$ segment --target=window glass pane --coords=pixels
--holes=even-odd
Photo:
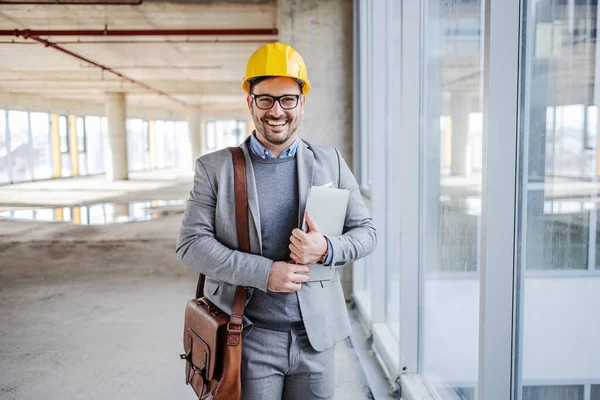
[[[516,377],[522,400],[584,399],[583,386],[565,385],[570,382],[596,382],[600,374],[600,347],[597,339],[595,321],[600,321],[600,277],[597,273],[599,241],[598,230],[598,129],[597,106],[600,100],[597,53],[599,43],[596,39],[597,2],[527,0],[525,5],[524,26],[522,46],[519,131],[520,139],[519,170],[517,175],[519,192],[518,211],[517,259],[520,312],[516,319],[518,340]],[[528,382],[543,382],[545,386],[529,386]]]
[[[46,179],[52,177],[52,163],[49,114],[45,113],[40,113],[32,112],[30,116],[31,126],[33,141],[34,173],[34,179]]]
[[[84,122],[83,118],[79,117],[76,120],[76,125],[78,141],[78,151],[81,152],[85,152],[86,150],[86,142],[85,131]]]
[[[600,400],[600,384],[596,385],[591,385],[591,395],[590,400]]]
[[[164,168],[166,164],[165,141],[166,140],[165,133],[165,121],[156,121],[155,126],[155,142],[156,146],[153,150],[156,155],[156,163],[155,168]]]
[[[523,400],[584,400],[584,386],[530,386],[528,387],[523,387]]]
[[[364,16],[360,17],[359,32],[360,39],[359,50],[361,55],[359,67],[360,75],[359,91],[360,95],[359,101],[360,107],[360,130],[359,134],[360,144],[360,173],[359,180],[361,186],[370,187],[372,179],[370,166],[371,164],[371,110],[370,106],[372,99],[372,89],[371,80],[375,78],[372,75],[372,27],[373,22],[372,11],[373,3],[367,0],[364,4]]]
[[[164,125],[164,141],[165,163],[164,167],[172,167],[176,166],[177,160],[177,145],[175,131],[175,126],[173,121],[166,121]]]
[[[126,123],[127,137],[128,168],[131,171],[136,171],[144,169],[144,155],[147,143],[146,142],[147,139],[144,133],[144,122],[140,119],[127,119]]]
[[[71,157],[69,153],[69,140],[67,118],[66,116],[59,116],[59,135],[60,141],[61,163],[61,177],[70,177],[72,174],[72,164]]]
[[[400,2],[392,1],[386,1],[387,33],[387,74],[386,78],[388,82],[385,103],[387,117],[386,122],[386,130],[393,133],[401,123],[398,110],[401,110],[401,93],[400,80],[396,78],[399,73],[401,66],[401,32],[400,28],[401,12]],[[386,290],[385,294],[386,314],[386,321],[390,331],[396,340],[400,341],[400,244],[394,246],[389,246],[386,250],[386,269],[385,274]],[[396,196],[395,192],[399,191],[397,174],[388,174],[386,185],[386,190]],[[396,159],[397,151],[388,146],[385,157],[388,163]]]
[[[188,125],[186,121],[177,121],[175,124],[177,148],[177,166],[181,169],[185,171],[191,170],[192,166],[192,161],[191,146],[189,142],[188,131]]]
[[[89,174],[97,174],[105,172],[104,165],[104,145],[101,127],[101,121],[100,117],[94,116],[87,116],[85,119],[85,124],[87,144],[88,148],[92,150],[87,153],[88,171]]]
[[[10,181],[9,172],[9,168],[8,139],[6,129],[6,114],[5,110],[0,110],[0,184],[4,183],[8,183]]]
[[[239,120],[241,121],[237,121],[237,144],[238,146],[246,139],[247,135],[247,122],[243,120]]]
[[[87,135],[86,135],[84,119],[81,117],[77,117],[76,121],[77,139],[78,146],[79,168],[79,175],[88,175],[88,168],[87,145]]]
[[[207,152],[211,152],[216,150],[216,140],[215,121],[207,121],[206,124],[206,148]]]
[[[475,398],[475,392],[465,388],[476,388],[478,379],[479,267],[479,232],[481,220],[482,160],[482,133],[483,35],[482,1],[462,1],[426,0],[423,29],[424,57],[422,109],[424,123],[422,156],[423,198],[421,277],[421,318],[419,363],[421,372],[430,388],[440,399]]]
[[[11,148],[11,157],[13,181],[23,181],[32,179],[30,168],[30,155],[31,150],[29,140],[29,128],[28,113],[20,111],[9,111],[8,115],[9,123],[10,140]]]
[[[69,143],[67,123],[67,118],[64,116],[60,116],[59,119],[59,126],[60,148],[60,152],[63,153],[68,153],[69,151]]]

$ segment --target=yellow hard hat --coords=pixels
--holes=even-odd
[[[266,76],[289,77],[297,80],[303,83],[302,88],[302,94],[307,94],[310,89],[310,84],[307,77],[307,70],[306,65],[301,55],[289,45],[278,43],[274,43],[264,45],[253,53],[248,62],[246,70],[246,76],[243,78],[242,87],[246,93],[250,94],[250,80],[257,77]]]

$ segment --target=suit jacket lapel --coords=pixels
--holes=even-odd
[[[300,140],[297,151],[298,186],[299,188],[299,204],[298,223],[298,227],[301,228],[303,222],[307,199],[309,190],[312,186],[313,180],[313,175],[314,155],[312,151],[304,141]]]
[[[249,207],[256,230],[256,234],[258,238],[260,255],[262,253],[262,242],[260,218],[256,183],[252,163],[248,142],[250,141],[248,137],[240,146],[244,153],[246,166],[248,201]]]

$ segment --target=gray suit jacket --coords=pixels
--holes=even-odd
[[[249,153],[249,138],[241,146],[246,158],[248,192],[251,254],[237,251],[233,165],[231,152],[226,149],[202,156],[196,162],[194,183],[183,219],[176,250],[178,259],[184,264],[207,275],[204,290],[206,296],[225,312],[230,314],[236,285],[247,287],[251,298],[253,290],[267,291],[267,284],[270,267],[273,261],[262,256],[262,245],[258,199],[253,169]],[[298,227],[301,223],[310,187],[333,182],[332,186],[351,190],[345,222],[344,232],[341,236],[329,237],[333,251],[331,267],[336,269],[334,279],[327,281],[304,283],[297,293],[305,327],[311,344],[315,350],[322,351],[348,336],[351,331],[338,268],[365,256],[372,252],[376,244],[376,232],[354,177],[338,150],[331,147],[313,146],[301,139],[297,152],[298,179],[300,200]],[[245,323],[252,324],[246,319]]]

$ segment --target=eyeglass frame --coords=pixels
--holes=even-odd
[[[266,94],[250,94],[251,98],[252,97],[257,108],[264,111],[269,110],[273,108],[276,102],[280,105],[281,109],[289,111],[294,109],[298,107],[300,97],[304,94],[286,94],[279,96],[274,96]],[[263,108],[259,107],[256,100],[258,96],[267,97],[272,98],[273,102],[272,106],[268,108]],[[296,97],[296,105],[291,108],[284,108],[279,100],[283,97]]]

